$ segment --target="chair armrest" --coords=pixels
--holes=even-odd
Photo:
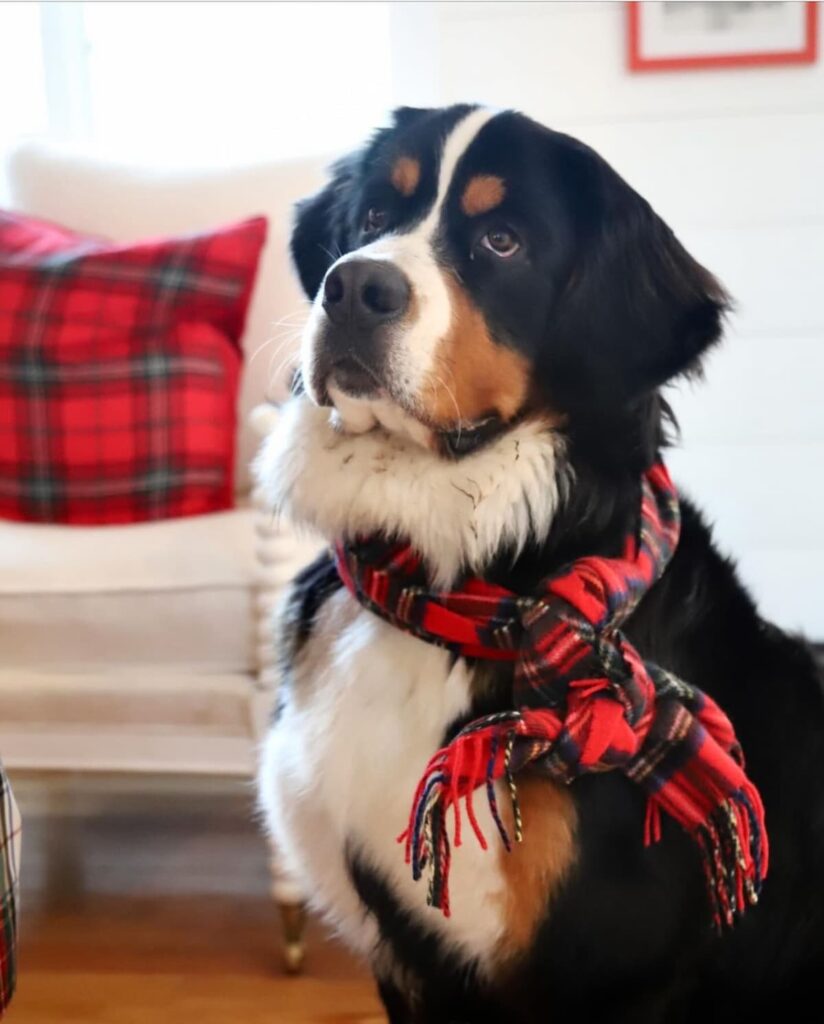
[[[273,620],[278,606],[289,584],[298,571],[315,557],[324,544],[320,539],[301,534],[282,517],[277,516],[265,505],[258,489],[251,494],[255,509],[255,552],[257,564],[255,595],[257,685],[259,689],[273,692],[277,685],[277,654],[275,645]]]

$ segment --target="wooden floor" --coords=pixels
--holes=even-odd
[[[267,1024],[271,1022],[373,1024],[384,1021],[369,977],[343,950],[325,940],[316,924],[311,927],[306,971],[297,979],[283,975],[279,959],[276,914],[267,896],[264,848],[244,811],[218,815],[211,799],[206,807],[184,804],[185,812],[166,800],[161,811],[144,807],[124,814],[121,804],[114,813],[43,819],[25,814],[24,878],[18,991],[8,1016],[9,1024],[235,1024]]]

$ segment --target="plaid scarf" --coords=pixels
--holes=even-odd
[[[755,904],[769,863],[762,799],[744,771],[742,754],[729,719],[710,697],[641,657],[619,629],[649,589],[660,578],[678,542],[680,523],[677,495],[663,464],[656,464],[643,476],[639,535],[627,537],[622,558],[584,557],[543,581],[540,591],[524,597],[478,578],[469,578],[458,591],[431,592],[421,558],[407,545],[370,537],[336,545],[336,566],[342,582],[360,603],[397,627],[466,658],[514,661],[513,709],[472,721],[430,759],[415,794],[408,827],[401,837],[415,880],[429,869],[428,902],[449,915],[450,841],[447,832],[447,811],[453,809],[455,846],[461,845],[461,802],[481,848],[488,848],[473,807],[473,792],[484,785],[494,821],[507,850],[512,843],[500,815],[494,782],[504,778],[512,801],[515,841],[522,839],[515,775],[530,764],[564,784],[593,771],[620,770],[648,794],[644,841],[648,845],[660,839],[662,810],[689,832],[699,847],[716,927],[732,924],[748,905]]]

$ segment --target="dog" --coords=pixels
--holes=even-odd
[[[731,930],[713,928],[696,844],[675,822],[665,820],[659,843],[643,844],[644,796],[619,772],[592,773],[566,785],[533,771],[518,779],[524,842],[485,850],[469,838],[452,851],[450,917],[427,905],[426,882],[414,880],[397,841],[426,762],[469,721],[512,706],[512,665],[461,657],[398,628],[355,600],[325,556],[302,572],[290,587],[277,621],[282,672],[278,710],[262,751],[258,790],[266,824],[290,873],[349,947],[369,960],[391,1024],[525,1024],[568,1019],[640,1023],[800,1019],[824,972],[824,686],[812,652],[763,619],[696,507],[682,497],[680,542],[662,577],[650,588],[623,628],[641,655],[711,695],[730,717],[765,806],[772,860],[761,898]],[[290,249],[311,308],[300,351],[300,385],[258,458],[257,475],[271,505],[329,540],[367,535],[403,538],[420,555],[433,587],[449,590],[467,572],[524,594],[577,557],[615,552],[637,524],[641,479],[675,429],[660,387],[678,376],[699,374],[703,355],[719,341],[730,302],[720,283],[691,257],[651,207],[592,148],[516,113],[460,104],[443,109],[400,108],[363,149],[334,164],[328,186],[298,205]],[[491,808],[475,808],[483,833],[496,835]]]

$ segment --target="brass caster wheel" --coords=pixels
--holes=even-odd
[[[286,903],[279,903],[283,937],[284,964],[287,974],[299,974],[303,967],[305,956],[305,936],[306,914],[304,907],[300,904]]]

